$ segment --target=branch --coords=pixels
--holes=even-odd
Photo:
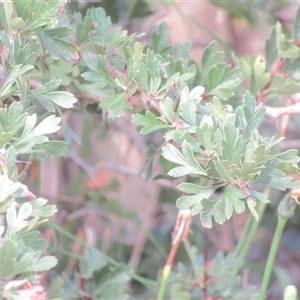
[[[300,114],[300,103],[296,103],[296,104],[290,106],[284,107],[277,107],[279,108],[273,107],[265,106],[266,110],[266,115],[271,116],[269,117],[277,118],[283,115],[289,114]]]

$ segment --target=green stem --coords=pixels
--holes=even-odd
[[[252,243],[254,238],[257,231],[258,226],[259,226],[266,207],[266,204],[261,202],[259,202],[256,210],[258,215],[258,220],[255,220],[252,215],[250,216],[249,216],[252,220],[250,228],[248,232],[249,233],[245,235],[244,239],[246,239],[242,242],[242,246],[239,252],[239,257],[244,259],[247,254],[250,247]]]
[[[242,234],[236,247],[234,252],[236,256],[238,256],[244,259],[248,251],[256,233],[257,229],[260,224],[262,218],[266,207],[266,203],[258,202],[258,205],[256,210],[258,215],[258,221],[255,220],[252,215],[249,216],[244,228]],[[264,192],[266,196],[269,196],[270,192],[270,188],[266,188]]]
[[[170,265],[166,265],[164,268],[162,276],[162,278],[159,291],[158,293],[157,300],[163,300],[169,276],[171,268],[171,266]]]
[[[239,256],[242,251],[244,245],[247,240],[250,229],[252,226],[254,219],[252,215],[249,215],[246,222],[241,235],[239,238],[239,240],[236,247],[235,248],[234,252],[235,256]]]
[[[267,263],[264,274],[261,288],[259,296],[259,300],[263,300],[265,298],[265,294],[267,289],[270,277],[272,271],[275,258],[278,248],[282,233],[287,220],[287,218],[284,218],[280,216],[279,217],[276,229],[269,254]]]

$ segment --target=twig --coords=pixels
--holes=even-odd
[[[266,110],[266,115],[271,116],[269,117],[277,118],[283,115],[290,114],[288,115],[295,114],[300,114],[300,103],[296,103],[296,104],[286,107],[277,107],[279,108],[274,107],[264,106]]]
[[[181,241],[185,240],[190,232],[190,228],[192,219],[192,215],[190,209],[188,209],[178,211],[178,215],[174,230],[172,234],[172,246],[169,253],[166,263],[163,270],[162,277],[158,294],[157,300],[163,300],[165,297],[165,292],[168,281],[169,276],[174,260],[176,254]]]

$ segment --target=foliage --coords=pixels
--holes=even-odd
[[[37,58],[40,44],[35,47],[31,40],[37,35],[46,32],[56,19],[57,10],[62,5],[62,1],[41,3],[33,1],[19,2],[14,3],[7,1],[0,3],[0,23],[2,29],[0,35],[2,56],[0,69],[1,79],[0,99],[1,103],[0,114],[1,149],[0,180],[0,230],[1,234],[0,261],[0,284],[1,296],[11,299],[16,299],[22,295],[17,292],[22,286],[22,280],[26,279],[36,286],[39,282],[40,277],[39,272],[47,270],[56,265],[57,259],[53,256],[44,256],[47,246],[47,242],[39,238],[39,232],[37,228],[56,212],[55,206],[46,204],[47,200],[37,197],[28,190],[27,186],[21,183],[32,160],[36,159],[45,161],[49,159],[49,154],[60,156],[66,155],[68,151],[67,144],[62,141],[50,139],[50,135],[58,131],[61,118],[54,115],[55,105],[68,108],[72,107],[75,100],[72,94],[62,91],[55,91],[60,84],[58,80],[52,80],[45,82],[44,86],[34,89],[30,82],[38,72]],[[21,158],[26,161],[23,171],[19,173],[18,166]],[[50,113],[41,112],[40,105],[49,109]],[[36,12],[32,18],[32,9]]]
[[[236,275],[232,275],[232,270],[236,267],[242,266],[243,262],[240,258],[236,257],[232,254],[228,254],[225,258],[224,253],[218,252],[213,260],[213,264],[205,268],[198,252],[196,248],[186,245],[189,256],[192,261],[193,271],[187,270],[186,266],[180,263],[178,265],[178,273],[173,275],[172,285],[170,293],[171,298],[180,297],[180,299],[203,299],[205,296],[203,292],[203,284],[205,275],[208,283],[206,288],[208,294],[217,299],[254,299],[257,297],[254,286],[248,286],[245,288],[240,287],[240,276]]]
[[[48,1],[12,1],[0,2],[0,103],[0,172],[0,295],[10,299],[17,299],[21,296],[20,280],[25,279],[35,286],[39,284],[39,272],[48,270],[56,264],[54,256],[44,256],[48,244],[39,238],[38,227],[57,211],[54,205],[46,205],[46,199],[35,197],[22,182],[32,161],[48,161],[51,155],[67,156],[69,146],[57,135],[64,112],[74,108],[99,113],[112,123],[119,116],[132,115],[132,121],[144,136],[161,130],[164,140],[159,148],[164,159],[173,164],[163,175],[170,180],[183,177],[177,189],[182,193],[176,203],[179,210],[191,209],[192,215],[199,215],[203,227],[212,228],[214,222],[222,224],[235,213],[242,214],[246,206],[257,221],[261,217],[255,208],[258,202],[266,204],[273,200],[262,191],[262,186],[283,191],[298,188],[300,183],[288,174],[299,173],[297,150],[278,152],[282,137],[267,136],[259,129],[266,115],[280,114],[276,108],[283,99],[300,92],[298,68],[300,64],[299,37],[300,9],[296,16],[292,33],[287,35],[279,22],[274,26],[265,46],[265,57],[233,57],[233,63],[229,65],[214,40],[204,50],[200,66],[189,57],[190,45],[169,45],[169,33],[164,23],[151,36],[150,45],[143,45],[138,34],[129,35],[122,28],[113,26],[111,20],[102,8],[89,7],[84,16],[78,12],[71,16],[59,13],[65,4],[64,0]],[[195,258],[190,255],[193,268],[193,279],[187,275],[186,267],[181,265],[174,279],[170,294],[173,299],[179,292],[183,299],[197,299],[207,293],[212,297],[227,299],[242,297],[249,299],[253,296],[253,287],[240,288],[240,277],[235,271],[243,267],[243,257],[218,253],[209,268],[196,264]],[[85,288],[75,288],[72,279],[58,277],[51,287],[56,291],[63,286],[65,298],[82,297],[113,299],[129,297],[128,282],[136,276],[129,267],[113,262],[96,249],[87,247],[87,255],[79,258],[79,271],[76,276]],[[253,14],[248,11],[249,2],[238,11],[234,2],[226,9],[253,22]],[[67,123],[62,123],[66,141],[80,141]],[[27,162],[21,173],[17,166],[21,158]],[[84,101],[90,97],[96,102],[96,106]],[[213,279],[204,287],[205,275]],[[254,10],[262,7],[256,4],[251,6]],[[133,105],[137,98],[139,106]]]

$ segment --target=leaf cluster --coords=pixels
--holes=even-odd
[[[201,186],[194,183],[185,182],[178,186],[179,190],[190,195],[180,197],[177,201],[178,208],[183,209],[192,208],[192,214],[200,214],[200,219],[204,227],[212,227],[212,218],[220,224],[231,218],[233,212],[242,213],[245,209],[246,202],[252,214],[257,217],[254,207],[257,201],[270,202],[267,198],[257,190],[257,185],[262,184],[284,191],[299,186],[299,182],[292,182],[292,177],[285,176],[285,173],[297,172],[299,159],[296,150],[289,150],[280,154],[277,154],[281,139],[267,138],[260,135],[258,129],[265,115],[265,108],[256,108],[256,100],[247,91],[244,97],[244,103],[238,106],[235,111],[230,105],[223,106],[216,97],[210,105],[211,112],[203,117],[198,126],[194,126],[189,132],[185,132],[182,143],[179,139],[174,140],[180,145],[180,149],[171,143],[163,147],[162,154],[165,159],[180,165],[170,170],[167,175],[178,177],[192,174],[214,180],[215,184],[208,186]],[[215,193],[222,186],[224,190],[221,195]]]
[[[86,297],[87,295],[93,299],[129,299],[129,290],[128,285],[133,273],[130,267],[119,264],[115,264],[113,263],[99,251],[95,248],[87,248],[87,254],[86,258],[80,257],[80,268],[81,272],[77,274],[78,280],[79,278],[84,286],[84,291],[78,288],[76,283],[67,278],[57,277],[51,285],[51,289],[53,292],[48,296],[53,297],[62,297],[65,299],[69,299]],[[63,290],[63,292],[56,293],[59,290]]]
[[[18,298],[18,291],[20,287],[20,280],[25,279],[34,284],[38,284],[40,279],[39,272],[47,270],[57,265],[56,257],[44,255],[47,249],[47,242],[39,238],[39,233],[36,229],[57,211],[54,205],[47,205],[47,199],[38,198],[28,190],[27,186],[21,183],[33,159],[45,161],[49,160],[49,155],[65,156],[68,151],[67,144],[59,140],[54,140],[55,134],[60,128],[61,118],[55,115],[58,108],[71,108],[76,100],[70,92],[60,90],[61,80],[57,79],[50,79],[40,84],[35,84],[34,80],[43,74],[39,58],[44,50],[44,45],[52,58],[58,58],[67,54],[69,58],[74,56],[76,51],[67,37],[69,32],[62,28],[52,28],[57,21],[57,12],[65,1],[29,1],[5,1],[0,3],[0,46],[1,52],[6,54],[1,56],[0,71],[1,76],[0,89],[0,237],[0,296],[12,299]],[[21,158],[27,161],[22,173],[17,166]]]
[[[203,257],[199,254],[197,248],[186,245],[186,249],[191,260],[191,266],[187,267],[181,263],[178,264],[178,273],[171,275],[172,281],[170,292],[171,298],[178,297],[182,299],[190,300],[202,298],[204,297],[204,289],[208,295],[221,299],[254,299],[257,297],[254,286],[248,285],[241,287],[240,283],[241,279],[239,275],[233,275],[233,270],[243,265],[243,261],[231,253],[225,256],[222,252],[218,252],[207,267],[203,266]]]

